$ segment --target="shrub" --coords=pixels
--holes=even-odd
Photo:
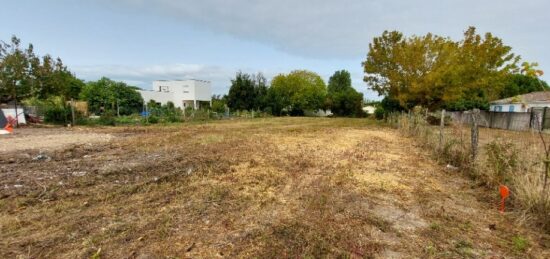
[[[99,119],[97,121],[98,124],[108,126],[114,126],[116,125],[116,121],[115,117],[112,112],[105,112],[105,113],[101,115]]]
[[[378,106],[375,110],[374,114],[376,119],[380,120],[384,118],[385,113],[386,113],[383,107],[379,106]]]
[[[152,115],[147,118],[147,122],[151,124],[155,124],[159,122],[159,118],[156,116]]]
[[[518,169],[519,165],[519,161],[518,154],[520,153],[516,146],[512,142],[498,139],[486,144],[487,155],[486,164],[488,176],[488,181],[496,184],[501,183],[510,183],[510,174],[514,173]]]
[[[47,123],[60,124],[64,124],[68,122],[71,115],[71,113],[70,109],[68,109],[62,106],[48,106],[45,111],[44,116],[44,121]]]
[[[45,123],[64,124],[71,121],[71,109],[66,105],[65,100],[62,96],[53,96],[45,100],[36,98],[30,98],[23,101],[23,105],[29,106],[36,107],[39,112],[42,111],[44,118]]]
[[[141,123],[141,116],[137,114],[134,114],[129,116],[125,116],[115,117],[116,126],[117,125],[124,125],[133,124],[137,124]]]

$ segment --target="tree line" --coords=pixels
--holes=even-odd
[[[253,74],[238,72],[232,81],[229,93],[221,99],[226,101],[228,107],[233,110],[253,110],[265,112],[277,116],[285,115],[302,116],[308,111],[329,110],[337,116],[350,116],[359,117],[364,115],[362,110],[363,94],[356,91],[352,86],[350,73],[345,70],[337,71],[330,77],[328,87],[319,74],[305,70],[296,70],[286,74],[280,74],[274,77],[269,86],[266,79],[261,73]]]
[[[77,77],[65,66],[60,58],[53,58],[49,55],[39,56],[34,51],[34,47],[31,43],[26,47],[22,47],[20,38],[13,36],[9,42],[0,41],[0,103],[12,103],[19,102],[31,106],[38,106],[44,109],[46,120],[53,122],[65,122],[71,110],[67,107],[67,100],[82,100],[88,103],[89,111],[96,114],[105,113],[118,113],[122,115],[127,115],[139,112],[143,105],[143,100],[136,87],[130,86],[122,82],[116,82],[107,78],[102,78],[96,81],[85,82]]]
[[[66,102],[70,100],[80,100],[88,102],[88,111],[93,114],[113,114],[128,115],[140,112],[143,108],[143,99],[137,91],[139,88],[105,78],[94,81],[85,82],[77,77],[65,66],[60,58],[53,58],[49,55],[41,56],[37,55],[32,44],[23,47],[19,38],[13,36],[10,42],[0,42],[0,103],[9,103],[18,101],[30,106],[45,107],[47,117],[54,121],[66,120],[70,112]],[[226,105],[232,110],[255,110],[277,115],[304,115],[304,111],[331,110],[338,116],[362,116],[362,102],[363,96],[352,87],[350,74],[346,71],[338,71],[329,80],[328,87],[318,74],[305,70],[298,70],[285,74],[280,74],[274,77],[269,84],[267,79],[260,73],[256,74],[237,73],[231,84],[228,94],[224,96],[213,96],[213,109],[223,112]]]
[[[549,89],[548,84],[537,77],[542,75],[536,63],[520,62],[521,57],[512,52],[512,48],[490,33],[479,35],[473,26],[465,31],[462,39],[458,41],[429,33],[422,36],[406,36],[397,31],[386,31],[373,39],[369,46],[366,58],[361,64],[364,71],[364,80],[369,88],[383,97],[379,105],[383,112],[411,109],[417,105],[431,109],[464,110],[475,108],[488,109],[490,101],[536,91]],[[23,47],[19,38],[13,36],[9,42],[0,41],[0,103],[23,102],[29,105],[53,106],[52,113],[64,113],[53,117],[63,118],[68,111],[63,104],[72,99],[87,101],[90,112],[97,114],[114,113],[125,115],[141,112],[143,106],[143,100],[136,87],[106,78],[88,82],[78,79],[58,57],[36,55],[33,44]],[[260,73],[252,74],[238,72],[232,81],[229,91],[225,96],[213,96],[213,110],[225,112],[227,107],[231,110],[252,110],[265,112],[276,116],[289,115],[300,116],[309,111],[329,110],[336,116],[360,117],[364,115],[362,109],[364,96],[353,88],[350,74],[347,70],[335,71],[326,84],[319,74],[306,70],[294,70],[289,73],[276,75],[270,82]]]

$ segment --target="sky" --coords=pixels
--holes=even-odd
[[[326,82],[336,70],[347,69],[351,74],[354,87],[365,94],[366,99],[380,99],[362,80],[364,75],[361,63],[367,55],[369,42],[385,30],[398,30],[407,35],[423,35],[429,32],[459,40],[469,26],[476,26],[479,33],[490,32],[499,37],[526,61],[539,63],[541,69],[550,73],[550,26],[546,19],[550,4],[547,0],[288,0],[57,0],[20,0],[3,2],[0,9],[0,40],[7,41],[14,34],[24,43],[32,43],[39,55],[49,54],[62,60],[76,76],[87,81],[96,80],[104,76],[151,90],[153,80],[187,79],[191,78],[211,81],[215,95],[228,93],[231,79],[237,71],[252,73],[261,72],[269,79],[276,75],[298,69],[306,69],[320,74]]]

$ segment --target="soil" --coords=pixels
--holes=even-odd
[[[39,150],[50,151],[77,144],[100,143],[109,142],[113,137],[111,134],[95,133],[89,129],[79,128],[70,129],[72,128],[18,128],[20,129],[15,129],[14,134],[6,135],[0,135],[0,153],[9,152],[13,152],[25,150]]]
[[[395,131],[364,119],[278,118],[262,119],[225,121],[204,124],[102,129],[83,129],[80,141],[68,142],[50,141],[51,145],[24,146],[19,149],[0,152],[0,258],[89,258],[93,256],[108,258],[247,258],[252,257],[269,258],[334,257],[357,258],[550,258],[549,234],[520,224],[512,208],[502,215],[497,209],[498,194],[457,172],[435,162],[413,139],[401,136]],[[41,137],[66,138],[38,130],[1,140],[9,145],[29,139],[38,142]]]

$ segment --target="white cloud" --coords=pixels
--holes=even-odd
[[[219,32],[263,43],[295,55],[320,58],[348,58],[366,54],[368,44],[372,38],[387,29],[395,29],[409,33],[423,34],[429,32],[433,32],[447,36],[460,36],[461,32],[471,25],[478,26],[483,30],[498,31],[504,39],[530,46],[536,44],[527,40],[525,36],[532,39],[539,37],[541,32],[549,30],[546,25],[546,11],[550,6],[547,0],[518,1],[514,0],[488,0],[484,1],[474,0],[349,0],[266,0],[262,1],[236,0],[229,1],[221,0],[119,0],[106,2],[124,8],[136,8],[143,11],[176,18],[186,23]],[[97,0],[105,3],[107,0]]]
[[[318,70],[332,60],[336,63],[346,60],[356,60],[365,56],[371,39],[385,30],[398,30],[408,34],[423,34],[430,32],[458,39],[466,28],[472,25],[478,27],[480,34],[489,31],[503,39],[504,43],[514,47],[514,52],[529,61],[539,61],[543,70],[550,70],[550,55],[543,43],[550,41],[550,27],[547,26],[546,13],[550,6],[550,2],[546,0],[519,1],[515,0],[341,0],[266,0],[260,1],[242,0],[94,0],[104,7],[110,7],[121,12],[135,12],[147,14],[147,18],[166,17],[198,30],[206,30],[266,45],[293,55],[306,58],[308,66],[299,68]],[[95,76],[105,75],[136,82],[142,82],[140,86],[148,87],[152,80],[162,78],[184,78],[193,77],[211,80],[217,93],[227,92],[230,80],[238,69],[234,68],[187,64],[142,67],[114,66],[96,67]],[[371,96],[371,92],[366,91],[361,81],[362,75],[361,71],[347,67],[353,74],[354,83],[356,87]],[[288,67],[285,60],[281,58],[270,62]],[[94,72],[82,67],[78,72],[85,75]],[[272,74],[266,73],[268,78],[277,72],[290,72],[288,71],[276,71]],[[316,63],[315,59],[323,62]]]

